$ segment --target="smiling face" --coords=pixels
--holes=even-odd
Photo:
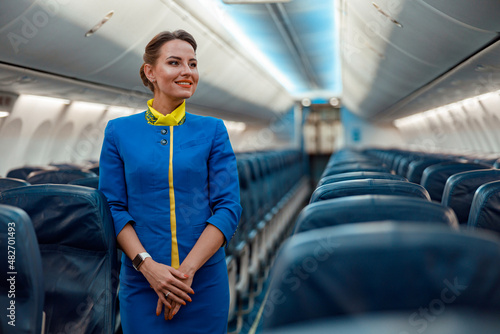
[[[162,104],[177,105],[194,94],[199,78],[199,74],[197,68],[197,62],[195,52],[192,46],[186,41],[175,39],[166,43],[161,47],[160,54],[154,65],[146,64],[144,68],[146,74],[150,81],[154,83],[155,89],[154,93],[155,97],[155,102],[162,102]]]

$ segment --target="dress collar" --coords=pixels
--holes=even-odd
[[[169,114],[165,115],[162,114],[153,108],[152,106],[154,99],[150,99],[152,100],[147,101],[148,109],[145,116],[148,123],[152,125],[165,126],[175,126],[183,124],[185,120],[185,100],[182,104]]]

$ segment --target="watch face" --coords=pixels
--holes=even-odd
[[[141,263],[142,263],[143,259],[141,255],[142,254],[137,254],[137,255],[132,262],[134,268],[137,270]]]
[[[151,257],[147,252],[143,252],[136,255],[132,262],[133,266],[136,270],[138,270],[142,263],[146,258]]]

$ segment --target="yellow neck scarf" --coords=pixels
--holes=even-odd
[[[154,99],[150,99],[152,100],[147,101],[148,109],[146,112],[146,119],[149,124],[161,126],[175,126],[183,124],[185,120],[185,100],[182,104],[169,114],[165,115],[162,114],[153,108],[152,106]]]

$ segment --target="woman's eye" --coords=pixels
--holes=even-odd
[[[197,63],[193,63],[189,65],[193,68],[196,68],[197,67]]]
[[[176,61],[171,61],[167,63],[170,65],[178,65],[178,62]]]

